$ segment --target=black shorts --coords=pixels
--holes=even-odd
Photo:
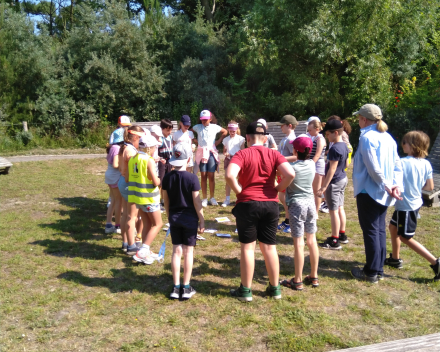
[[[394,211],[390,224],[397,227],[398,231],[397,230],[398,235],[406,239],[411,239],[415,235],[415,231],[417,226],[417,220],[419,209],[413,211]]]
[[[232,209],[232,213],[236,218],[237,229],[240,243],[251,243],[257,240],[264,244],[275,245],[276,243],[276,239],[277,227],[279,219],[279,207],[277,202],[271,201],[252,201],[239,203]]]
[[[172,243],[174,245],[196,246],[196,243],[198,229],[197,227],[193,228],[187,228],[182,226],[178,226],[174,225],[175,226],[170,226],[170,231]]]
[[[163,163],[159,161],[158,164],[158,176],[160,180],[160,187],[162,187],[162,181],[165,175],[171,171],[172,169],[172,165],[167,161],[164,165]]]

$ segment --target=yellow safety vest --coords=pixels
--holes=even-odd
[[[144,153],[140,152],[130,159],[128,163],[129,180],[128,185],[128,202],[141,205],[152,204],[158,204],[160,201],[160,195],[159,188],[153,185],[152,181],[147,178],[147,168],[148,162],[151,157]]]

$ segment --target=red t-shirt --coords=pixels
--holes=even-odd
[[[262,146],[252,146],[252,147],[241,150],[236,153],[231,160],[231,163],[237,164],[241,169],[238,175],[238,180],[242,187],[242,191],[237,197],[236,203],[252,201],[274,201],[278,202],[278,193],[274,186],[276,171],[279,165],[288,161],[279,152]]]

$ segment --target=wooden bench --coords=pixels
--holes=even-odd
[[[160,121],[150,121],[146,122],[133,122],[133,125],[137,125],[143,128],[147,128],[148,130],[154,125],[160,125]],[[179,123],[178,121],[171,121],[173,125],[173,129],[171,133],[171,137],[178,129]]]
[[[277,145],[278,147],[280,142],[285,136],[285,135],[281,130],[281,125],[277,122],[269,122],[267,123],[267,127],[268,133],[269,133],[273,136]],[[294,131],[296,136],[307,132],[307,121],[298,121],[298,124]]]
[[[13,165],[10,161],[4,158],[0,157],[0,174],[8,174],[10,169]]]
[[[431,163],[433,169],[433,173],[434,189],[431,191],[422,191],[422,196],[425,206],[440,207],[440,131],[431,149],[430,153],[426,159]]]

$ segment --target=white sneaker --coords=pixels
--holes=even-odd
[[[114,233],[121,234],[121,228],[120,227],[118,228],[115,227],[115,229]]]
[[[223,203],[222,202],[222,207],[228,207],[226,206],[230,205],[230,199],[228,198],[227,197]]]
[[[322,202],[319,210],[323,213],[329,213],[329,209],[325,201],[323,202]]]
[[[148,249],[144,248],[142,248],[133,256],[133,260],[135,260],[135,261],[149,265],[151,265],[155,260]]]
[[[208,200],[207,199],[203,199],[202,202],[202,207],[207,207],[208,203]]]
[[[215,198],[214,197],[210,199],[209,203],[213,206],[218,206],[218,204]]]

